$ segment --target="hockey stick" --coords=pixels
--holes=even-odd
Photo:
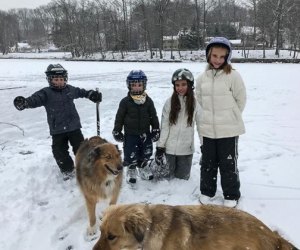
[[[99,108],[100,102],[97,102],[96,105],[96,111],[97,127],[97,136],[100,136],[100,110]],[[96,91],[99,92],[99,88],[96,88]]]

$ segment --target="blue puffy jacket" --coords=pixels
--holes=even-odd
[[[46,110],[47,114],[47,119],[49,126],[50,131],[50,135],[61,134],[61,133],[73,131],[81,128],[80,118],[74,103],[74,99],[88,97],[88,90],[78,88],[67,84],[64,89],[58,90],[48,87],[46,87],[36,92],[32,95],[26,99],[28,103],[28,108],[34,108],[44,106]]]

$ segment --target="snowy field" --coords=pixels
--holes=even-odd
[[[44,72],[49,63],[61,63],[69,72],[69,84],[88,89],[99,87],[103,95],[103,101],[100,105],[101,127],[101,136],[113,142],[111,133],[119,102],[127,93],[125,79],[131,69],[143,69],[148,77],[148,93],[153,99],[160,118],[163,103],[173,93],[170,79],[173,72],[180,67],[187,67],[197,76],[205,69],[205,63],[111,63],[89,62],[66,62],[57,60],[1,59],[0,64],[0,100],[1,104],[0,129],[0,239],[0,250],[64,250],[68,249],[85,250],[91,249],[96,240],[89,242],[84,239],[87,225],[87,217],[83,198],[74,180],[63,182],[51,152],[51,143],[44,108],[17,111],[12,104],[14,97],[20,95],[27,96],[47,85]],[[247,132],[239,138],[239,163],[242,198],[238,208],[253,214],[274,230],[278,232],[300,248],[300,166],[300,110],[300,64],[234,64],[244,79],[247,88],[248,100],[244,113],[244,118]],[[198,204],[199,188],[199,174],[200,144],[196,138],[196,151],[194,155],[191,177],[188,181],[178,180],[155,182],[138,181],[137,190],[131,190],[124,181],[118,203],[129,203],[140,202],[174,204]],[[85,137],[96,136],[96,111],[95,104],[86,99],[75,100],[81,119]],[[221,204],[222,199],[220,185],[214,203]],[[99,206],[98,211],[102,210],[104,206]]]
[[[10,53],[6,55],[0,54],[0,59],[3,58],[49,58],[54,59],[67,58],[67,59],[71,58],[71,52],[44,52],[42,53]],[[205,56],[205,51],[203,50],[192,51],[186,50],[188,51],[180,51],[180,56],[178,51],[173,51],[173,55],[174,59],[178,60],[187,61],[206,61]],[[145,52],[124,52],[124,60],[150,60],[150,51]],[[266,50],[265,55],[267,59],[276,59],[281,58],[288,59],[292,59],[294,54],[293,52],[286,50],[280,50],[280,56],[275,55],[275,50]],[[256,58],[258,59],[263,58],[263,50],[246,50],[246,54],[248,55],[248,58]],[[117,60],[121,60],[121,53],[109,51],[105,53],[105,59],[110,60],[114,59]],[[245,58],[241,50],[233,50],[232,54],[232,58]],[[163,60],[171,60],[171,51],[163,51]],[[96,53],[87,59],[102,59],[101,53]],[[159,57],[160,56],[158,51],[156,51],[153,56],[153,60],[160,60]],[[299,56],[299,52],[297,52],[296,57],[297,59]]]

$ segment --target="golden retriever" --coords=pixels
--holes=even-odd
[[[160,205],[131,204],[127,205],[118,205],[110,206],[105,212],[101,226],[101,234],[100,238],[92,250],[198,250],[285,250],[298,249],[276,233],[272,231],[264,224],[254,216],[240,210],[220,206],[204,205],[184,205],[180,206]]]
[[[88,235],[92,235],[97,232],[96,219],[96,204],[101,199],[110,199],[110,204],[116,204],[120,190],[122,179],[122,165],[121,154],[116,145],[108,142],[100,137],[95,136],[84,140],[77,152],[75,161],[76,163],[76,175],[77,181],[85,199],[87,209],[89,218],[89,226],[87,232]]]

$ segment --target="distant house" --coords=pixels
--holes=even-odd
[[[233,48],[237,48],[242,46],[242,40],[240,39],[232,39],[234,40],[229,40]]]
[[[29,42],[24,41],[23,42],[19,42],[15,45],[16,46],[10,47],[10,52],[30,52],[32,51],[32,47],[27,43]]]
[[[177,50],[179,45],[179,36],[177,35],[173,35],[175,36],[163,36],[163,50]]]
[[[261,30],[257,27],[255,32],[256,34],[254,38],[254,27],[252,26],[243,26],[240,31],[243,45],[247,47],[257,46],[257,44],[261,37]]]
[[[233,48],[237,48],[242,46],[242,40],[240,39],[230,39],[229,41],[231,44]],[[207,45],[213,37],[206,37],[205,41],[205,45]]]

